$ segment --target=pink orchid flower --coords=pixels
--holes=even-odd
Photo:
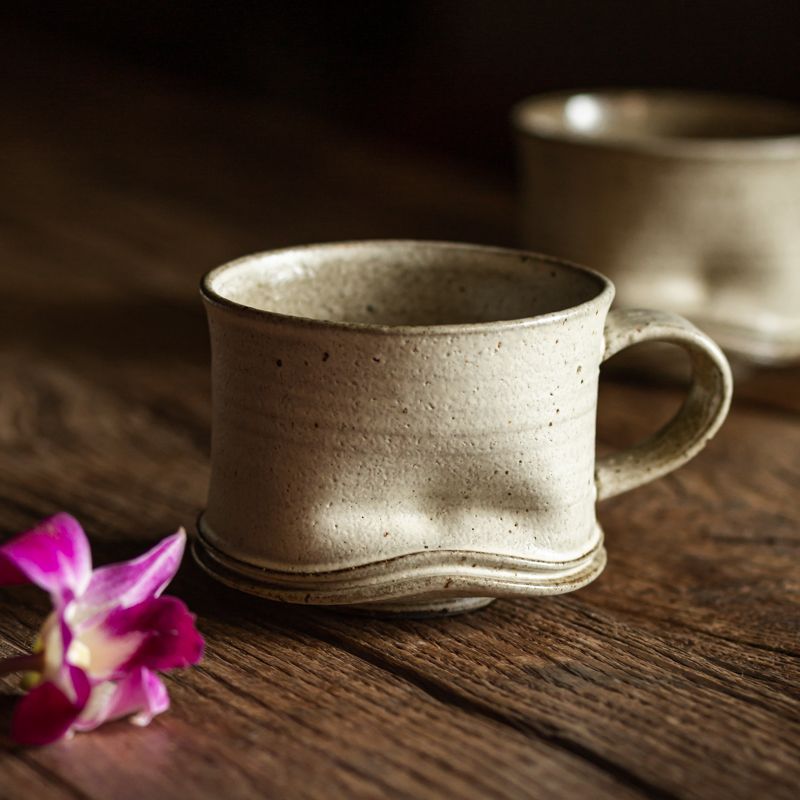
[[[42,745],[79,731],[89,731],[109,720],[130,716],[133,723],[144,726],[170,706],[166,687],[152,670],[165,671],[198,663],[204,644],[194,625],[195,618],[179,599],[160,595],[180,566],[187,536],[183,528],[138,558],[93,570],[88,540],[78,521],[63,512],[0,546],[0,586],[32,583],[49,592],[54,609],[43,624],[34,654],[0,661],[0,675],[26,670],[24,685],[31,690],[17,705],[12,724],[12,737],[21,744]]]

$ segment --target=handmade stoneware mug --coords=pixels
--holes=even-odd
[[[595,579],[606,563],[602,532],[595,517],[595,501],[626,491],[675,469],[700,451],[727,414],[732,387],[728,365],[718,346],[684,319],[660,312],[620,310],[608,313],[614,293],[613,284],[596,272],[540,255],[468,245],[407,241],[368,241],[293,248],[250,256],[212,270],[201,283],[211,333],[213,402],[211,478],[207,509],[200,518],[195,554],[201,566],[224,582],[267,598],[388,613],[451,613],[478,607],[498,596],[566,592]],[[694,366],[693,383],[678,415],[645,443],[595,460],[595,423],[600,362],[624,347],[649,340],[674,342],[686,349]]]
[[[519,143],[523,240],[526,247],[570,259],[599,270],[615,281],[618,305],[654,307],[686,315],[731,353],[752,362],[783,363],[800,357],[800,108],[775,101],[710,93],[660,90],[608,90],[532,96],[515,107],[512,117]]]

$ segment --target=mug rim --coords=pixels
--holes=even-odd
[[[257,252],[227,262],[208,271],[200,281],[200,295],[205,302],[245,319],[279,322],[284,325],[315,330],[346,331],[398,336],[443,335],[479,333],[537,326],[556,320],[576,317],[595,306],[610,306],[615,292],[613,283],[604,274],[567,260],[526,250],[446,241],[405,239],[367,239],[306,244]],[[531,317],[483,322],[413,325],[391,325],[318,319],[260,309],[227,298],[217,292],[212,285],[213,281],[225,272],[264,257],[309,250],[340,250],[368,246],[407,248],[411,245],[446,250],[462,250],[516,257],[522,256],[595,278],[599,284],[599,290],[591,299],[575,305]]]
[[[529,96],[516,103],[511,109],[511,122],[518,134],[596,148],[685,158],[783,160],[800,157],[800,106],[786,101],[751,94],[687,89],[626,87],[597,87],[541,93]],[[703,101],[716,103],[723,102],[734,108],[767,110],[797,120],[797,133],[755,135],[738,137],[730,136],[674,136],[656,133],[624,134],[583,132],[558,124],[545,124],[534,119],[532,112],[537,106],[560,101],[565,105],[570,99],[582,96],[610,100],[618,100],[626,97],[689,103]]]

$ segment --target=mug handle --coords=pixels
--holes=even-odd
[[[679,345],[687,351],[692,364],[692,380],[688,395],[674,418],[651,437],[629,448],[597,459],[595,467],[595,483],[598,500],[609,498],[665,475],[693,458],[714,435],[726,417],[732,397],[733,383],[730,367],[719,346],[709,337],[680,316],[658,311],[635,309],[615,309],[609,313],[604,331],[605,347],[601,362],[627,347],[644,341],[660,341]]]

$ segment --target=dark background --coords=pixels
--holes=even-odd
[[[800,30],[797,0],[698,0],[389,0],[324,2],[320,0],[232,0],[225,2],[162,0],[90,0],[86,2],[4,0],[0,21],[23,26],[41,36],[74,42],[117,59],[210,85],[257,93],[321,112],[410,149],[433,152],[510,171],[511,145],[507,122],[510,104],[531,93],[557,89],[615,85],[692,87],[753,93],[800,101]]]

